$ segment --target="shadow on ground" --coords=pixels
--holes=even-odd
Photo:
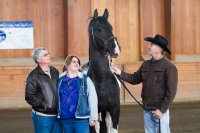
[[[170,110],[171,120],[171,132],[174,133],[199,133],[200,131],[200,102],[196,102],[194,103],[188,103],[174,104],[172,105]],[[0,110],[0,132],[3,133],[33,133],[33,127],[31,117],[30,109],[3,109],[5,110]],[[143,112],[141,108],[137,105],[125,105],[121,106],[121,113],[119,127],[119,133],[144,133],[143,126]]]

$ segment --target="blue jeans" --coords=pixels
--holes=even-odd
[[[153,118],[152,111],[144,111],[144,123],[145,133],[158,133],[159,123],[159,119],[158,119],[154,117]],[[168,110],[164,113],[163,113],[162,117],[160,119],[160,129],[161,133],[170,133],[169,120],[169,110]]]
[[[37,133],[62,133],[62,130],[60,122],[57,118],[56,116],[41,116],[34,113],[32,113],[32,118],[34,126],[34,132]]]
[[[71,118],[69,119],[62,119],[60,120],[61,122],[62,127],[64,131],[64,133],[89,133],[89,120],[87,119],[81,119]]]

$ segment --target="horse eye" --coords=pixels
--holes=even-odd
[[[98,32],[101,32],[103,27],[102,26],[98,26],[97,29]]]
[[[99,33],[100,32],[103,31],[101,29],[97,29]]]

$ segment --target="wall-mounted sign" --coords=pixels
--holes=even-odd
[[[30,49],[34,48],[34,44],[33,25],[31,21],[16,21],[12,22],[0,22],[0,49]]]

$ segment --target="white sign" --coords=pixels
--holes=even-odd
[[[34,48],[34,44],[33,37],[34,39],[33,32],[33,25],[31,21],[18,21],[16,22],[0,22],[0,49],[32,49]]]

